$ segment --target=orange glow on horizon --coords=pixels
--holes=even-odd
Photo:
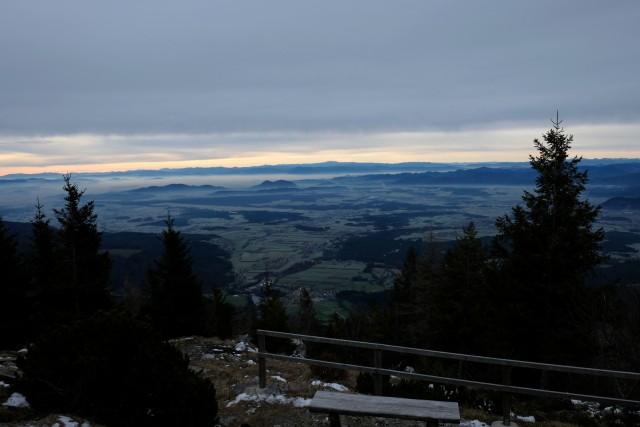
[[[218,167],[244,167],[285,164],[304,164],[319,163],[328,161],[374,163],[385,163],[389,164],[409,162],[458,163],[493,162],[529,162],[529,152],[497,153],[490,151],[468,151],[435,153],[422,156],[389,152],[346,153],[337,151],[323,154],[273,153],[243,157],[220,159],[212,159],[110,163],[68,164],[40,166],[33,165],[25,166],[0,166],[0,176],[15,174],[60,173],[92,173],[119,172],[135,170],[149,170]],[[585,158],[638,158],[639,153],[629,152],[615,152],[600,150],[578,154]]]
[[[0,153],[0,175],[46,173],[93,173],[138,170],[219,167],[243,167],[267,165],[320,163],[328,161],[382,163],[423,162],[446,163],[495,162],[527,162],[534,151],[532,140],[541,137],[545,130],[505,125],[490,129],[470,129],[451,132],[438,131],[375,133],[321,133],[309,134],[295,133],[200,135],[181,134],[139,135],[69,135],[34,137],[6,136],[0,138],[6,151]],[[570,153],[587,158],[640,158],[637,137],[640,133],[640,124],[601,124],[597,125],[578,125],[566,133],[576,135]],[[37,149],[41,143],[44,153]],[[271,151],[264,151],[267,145]]]
[[[320,163],[329,161],[371,163],[386,163],[390,164],[408,162],[461,163],[499,161],[528,161],[528,157],[496,158],[496,153],[479,152],[458,152],[456,153],[439,153],[421,158],[409,155],[399,155],[395,153],[367,153],[332,156],[310,154],[306,155],[283,153],[278,153],[261,156],[221,159],[161,161],[151,162],[103,163],[36,166],[0,166],[0,176],[15,174],[60,173],[91,173],[120,172],[136,170],[149,170],[218,167],[244,167],[285,164],[305,164]]]

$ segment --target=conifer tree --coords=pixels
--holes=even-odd
[[[165,221],[166,229],[162,231],[163,253],[160,260],[155,261],[153,269],[149,271],[149,310],[156,326],[162,335],[168,338],[196,334],[202,334],[204,330],[204,303],[202,295],[202,285],[198,277],[194,274],[192,266],[193,262],[186,244],[180,232],[174,228],[174,219],[169,215]]]
[[[263,329],[284,332],[290,332],[290,319],[285,307],[282,302],[270,279],[267,271],[263,285],[263,295],[258,307],[259,311],[259,318],[257,321],[257,329]],[[267,342],[267,350],[271,352],[289,352],[293,348],[287,340],[279,339],[269,339]]]
[[[0,286],[0,348],[9,348],[26,344],[26,326],[26,283],[22,265],[22,260],[17,250],[17,240],[9,231],[4,221],[0,215],[0,269],[1,273]]]
[[[296,315],[295,322],[295,332],[308,335],[316,335],[319,331],[319,323],[317,317],[317,315],[312,298],[307,288],[302,288],[300,292],[299,303],[299,308]]]
[[[498,232],[494,242],[494,252],[504,286],[496,293],[498,309],[504,310],[508,318],[503,322],[509,325],[507,332],[515,355],[519,357],[552,362],[576,362],[589,343],[579,316],[589,290],[585,283],[589,273],[604,259],[599,250],[604,237],[603,229],[593,229],[601,209],[582,197],[587,181],[587,171],[578,168],[581,157],[568,158],[573,136],[564,133],[557,118],[552,127],[543,137],[543,141],[533,140],[538,156],[530,156],[531,167],[538,173],[533,193],[525,191],[522,198],[524,203],[513,208],[510,216],[506,215],[497,219],[496,224]]]
[[[481,242],[477,236],[477,232],[474,222],[470,223],[462,229],[462,237],[457,239],[454,247],[445,254],[441,269],[441,280],[434,292],[433,311],[429,329],[430,341],[432,347],[439,350],[475,354],[483,353],[486,331],[490,329],[487,323],[488,318],[487,313],[488,308],[487,293],[484,271],[487,258]]]
[[[62,270],[60,279],[62,283],[57,302],[63,316],[71,315],[82,317],[90,315],[99,309],[106,308],[110,302],[108,290],[109,280],[109,275],[111,264],[108,253],[100,253],[100,246],[102,235],[97,228],[97,216],[94,212],[94,200],[82,205],[82,199],[84,192],[75,184],[71,183],[71,174],[63,175],[66,205],[61,209],[53,209],[60,226],[59,234],[62,266]]]
[[[419,314],[422,308],[418,302],[417,298],[420,276],[418,269],[418,256],[414,246],[410,246],[406,253],[400,272],[395,278],[393,287],[391,292],[389,305],[388,309],[389,313],[389,320],[387,326],[390,330],[391,336],[389,337],[394,345],[400,345],[413,346],[417,344],[417,339],[416,334],[420,334],[423,330],[422,320]]]
[[[399,274],[396,278],[390,295],[389,302],[386,312],[386,322],[378,327],[378,336],[384,334],[379,339],[397,345],[416,347],[423,347],[428,346],[428,331],[430,327],[430,320],[433,307],[433,293],[440,280],[440,262],[439,245],[434,235],[431,231],[425,238],[423,254],[419,256],[413,245],[408,249]]]
[[[317,318],[317,313],[311,296],[307,288],[301,288],[298,304],[298,309],[292,321],[292,328],[294,332],[305,335],[319,335],[321,331],[320,323]],[[321,346],[316,343],[305,341],[304,344],[304,356],[312,358],[317,355],[317,351]]]
[[[227,301],[226,297],[220,288],[214,287],[212,291],[211,303],[208,308],[208,335],[216,336],[222,339],[232,338],[233,333],[233,320],[236,314],[235,307]]]
[[[32,293],[30,307],[32,317],[37,329],[51,323],[54,319],[54,313],[56,312],[60,297],[59,293],[61,284],[59,278],[61,274],[60,267],[61,263],[60,254],[58,247],[59,243],[55,230],[50,226],[50,222],[43,210],[43,206],[38,199],[36,206],[37,211],[31,221],[32,227],[32,233],[27,261],[31,281],[30,288]]]

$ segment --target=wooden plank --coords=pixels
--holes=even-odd
[[[410,419],[427,421],[432,420],[437,420],[446,422],[459,423],[460,416],[457,402],[446,402],[378,396],[322,391],[317,391],[308,407],[311,412],[317,412],[335,414],[386,417],[391,418]]]

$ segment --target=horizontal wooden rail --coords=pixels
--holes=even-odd
[[[263,330],[258,330],[259,348],[259,384],[262,389],[266,386],[266,358],[272,359],[374,374],[376,378],[376,394],[381,394],[381,378],[385,375],[409,379],[502,392],[505,400],[503,419],[505,426],[510,424],[509,398],[511,394],[522,394],[558,398],[600,402],[606,404],[634,407],[640,406],[640,401],[609,396],[598,396],[562,391],[516,386],[511,385],[510,370],[514,367],[585,375],[609,378],[615,380],[640,380],[640,373],[624,371],[616,371],[515,360],[436,351],[368,342],[330,338]],[[379,363],[382,351],[469,362],[474,362],[503,367],[504,377],[502,383],[481,382],[457,378],[422,374],[382,368]],[[360,348],[374,350],[376,363],[372,366],[357,365],[275,354],[266,351],[265,337],[281,338],[328,344],[350,348]]]
[[[640,380],[640,373],[623,371],[617,371],[580,367],[524,361],[509,359],[488,357],[446,352],[390,345],[370,342],[339,339],[305,335],[263,330],[258,330],[258,335],[275,337],[330,344],[342,346],[386,351],[407,354],[448,359],[453,360],[476,362],[499,366],[503,366],[527,368],[550,371],[554,371],[622,379]]]

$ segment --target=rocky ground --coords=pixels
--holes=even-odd
[[[257,348],[245,337],[231,341],[222,341],[215,338],[187,337],[172,342],[189,357],[191,369],[214,382],[217,396],[220,427],[242,426],[261,427],[284,427],[329,426],[327,415],[311,413],[306,407],[316,390],[333,390],[347,393],[354,392],[357,374],[349,373],[344,379],[337,382],[325,382],[313,375],[307,364],[267,360],[267,385],[264,389],[258,386]],[[0,427],[6,426],[35,427],[102,427],[97,424],[69,414],[53,414],[40,419],[29,419],[29,407],[6,405],[12,397],[7,383],[0,381]],[[341,417],[343,426],[360,427],[389,426],[404,427],[425,425],[419,422],[370,417]],[[475,409],[461,406],[462,427],[483,427],[499,420],[498,416]],[[558,421],[538,421],[545,417],[536,416],[514,417],[514,421],[522,427],[529,425],[552,427],[570,427],[578,424]],[[17,353],[0,353],[0,380],[4,378],[8,381],[18,373],[14,363]],[[597,416],[584,415],[589,422],[581,425],[606,425],[596,422]],[[10,418],[30,421],[10,422]],[[588,413],[589,408],[584,408],[582,413]]]

